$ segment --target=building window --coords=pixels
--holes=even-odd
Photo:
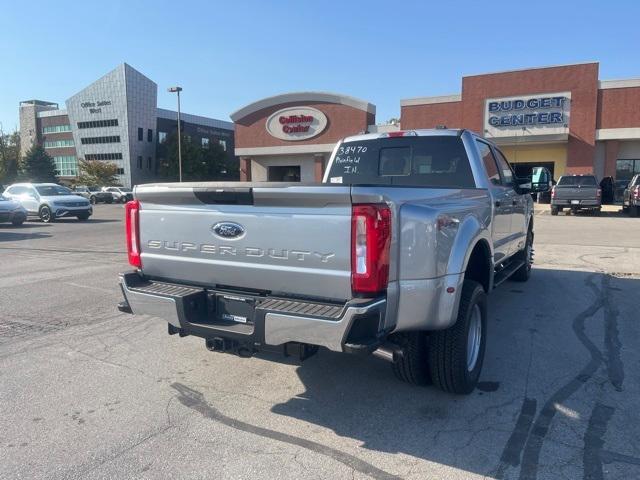
[[[79,129],[94,128],[109,127],[114,126],[118,126],[118,119],[108,119],[106,120],[98,120],[92,121],[78,122],[77,125]]]
[[[626,181],[630,181],[635,174],[640,173],[640,159],[618,159],[616,162],[616,180]]]
[[[152,142],[153,138],[153,131],[152,129],[148,129],[147,132],[147,140],[148,142]]]
[[[148,157],[147,160],[147,169],[150,170],[151,170],[152,166],[152,157]]]
[[[86,154],[85,157],[86,160],[120,160],[124,157],[122,157],[122,153],[100,153],[96,154]]]
[[[116,173],[119,175],[124,175],[124,169],[122,168],[117,168]]]
[[[42,133],[45,134],[50,133],[55,133],[68,132],[72,131],[70,125],[57,125],[55,126],[47,126],[43,127]]]
[[[137,159],[137,167],[140,169],[142,169],[143,158],[142,156],[138,156]]]
[[[167,136],[167,132],[158,131],[158,142],[161,143],[165,142]]]
[[[139,141],[143,141],[144,129],[139,127],[138,130],[138,139]]]
[[[269,166],[267,170],[268,177],[268,181],[299,182],[300,180],[300,166]]]
[[[104,137],[89,137],[81,138],[81,142],[83,145],[88,144],[92,144],[115,143],[120,143],[120,136],[106,136]]]
[[[201,140],[201,144],[203,148],[209,148],[209,138],[203,137]]]
[[[227,151],[227,147],[226,140],[219,140],[218,142],[219,144],[225,152]]]
[[[71,147],[75,146],[73,140],[57,140],[55,141],[45,141],[44,144],[44,148],[46,149],[51,148],[56,148]]]
[[[77,176],[78,171],[77,164],[77,158],[74,156],[54,156],[53,158],[55,165],[56,170],[58,175],[63,176]]]

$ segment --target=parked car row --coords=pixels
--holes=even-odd
[[[16,183],[7,187],[0,195],[0,223],[11,223],[15,225],[20,225],[30,217],[38,217],[42,222],[48,223],[60,218],[76,217],[80,221],[88,220],[93,213],[93,205],[100,203],[125,203],[133,198],[132,190],[124,187],[116,187],[76,186],[73,191],[66,187],[52,183]]]
[[[566,209],[568,213],[576,214],[580,211],[587,211],[595,215],[599,215],[603,204],[608,203],[613,203],[617,182],[613,181],[612,177],[606,177],[598,184],[595,175],[563,175],[551,190],[551,214],[556,215]],[[634,217],[640,215],[640,174],[636,174],[627,185],[622,194],[622,210]]]

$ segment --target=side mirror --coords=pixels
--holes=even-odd
[[[535,167],[532,172],[531,185],[531,192],[546,192],[552,189],[552,185],[551,172],[547,168],[543,167]]]

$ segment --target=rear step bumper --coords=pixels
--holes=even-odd
[[[149,315],[163,319],[184,335],[195,335],[206,339],[221,338],[232,340],[241,344],[252,345],[257,351],[265,346],[280,346],[292,342],[322,346],[338,352],[371,353],[382,343],[384,335],[382,331],[387,300],[383,297],[368,300],[360,299],[343,304],[336,304],[279,298],[232,291],[225,291],[150,280],[143,277],[137,272],[128,272],[120,275],[120,282],[125,301],[118,305],[118,310],[129,313]],[[220,297],[252,304],[253,316],[249,315],[245,321],[237,322],[221,318],[220,312],[216,311]]]

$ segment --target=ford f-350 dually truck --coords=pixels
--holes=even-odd
[[[121,274],[120,281],[124,297],[120,311],[154,316],[167,321],[169,334],[202,336],[210,350],[232,352],[247,357],[266,349],[306,358],[320,347],[350,354],[373,354],[390,361],[398,378],[417,384],[433,383],[447,392],[466,394],[475,388],[481,371],[487,335],[487,295],[506,278],[524,282],[530,277],[534,236],[531,192],[548,188],[547,184],[531,185],[531,179],[516,179],[505,157],[495,145],[467,130],[434,129],[357,135],[343,139],[333,150],[322,184],[276,183],[169,183],[136,186],[133,200],[126,205],[126,231],[129,262],[136,270]]]

